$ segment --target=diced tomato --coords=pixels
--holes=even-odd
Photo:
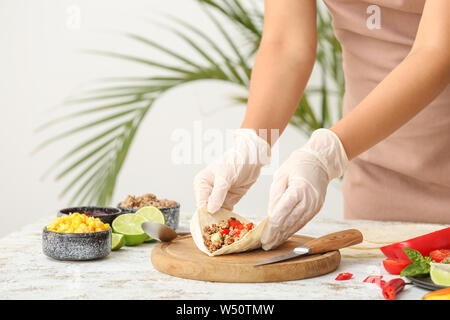
[[[389,258],[384,260],[383,261],[383,265],[387,272],[391,273],[389,274],[399,275],[402,270],[408,265],[412,263],[410,260],[406,260],[394,258]]]
[[[252,224],[251,222],[247,224],[246,227],[248,230],[251,230],[253,226],[253,222]]]
[[[241,224],[239,221],[235,220],[229,220],[230,229],[231,228],[235,228],[240,224]]]
[[[446,258],[450,256],[450,249],[438,249],[440,250],[435,250],[430,253],[431,255],[432,260],[439,263],[440,262]]]
[[[353,276],[353,274],[351,273],[341,273],[334,279],[339,281],[344,280],[348,280],[352,278]]]
[[[230,230],[228,228],[224,228],[224,229],[220,231],[221,236],[222,235],[229,234]]]

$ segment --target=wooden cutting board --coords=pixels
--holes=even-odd
[[[295,235],[277,249],[266,251],[260,249],[244,253],[233,254],[211,257],[206,255],[197,248],[191,236],[187,235],[176,239],[170,242],[161,242],[152,249],[151,259],[153,266],[161,272],[177,277],[204,281],[225,282],[276,282],[309,278],[325,274],[335,270],[339,265],[341,256],[338,250],[300,257],[278,263],[254,267],[253,264],[288,252],[312,239],[311,237]]]

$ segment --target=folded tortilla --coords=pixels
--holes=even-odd
[[[223,220],[227,220],[232,217],[235,218],[244,224],[251,222],[245,218],[231,211],[222,208],[217,212],[213,214],[209,214],[205,208],[199,208],[194,214],[191,220],[190,229],[192,237],[197,247],[203,252],[210,256],[214,256],[248,251],[260,248],[262,246],[261,242],[261,238],[267,219],[265,219],[253,229],[246,233],[243,238],[229,245],[227,245],[211,253],[204,244],[204,228],[213,224],[217,224]]]

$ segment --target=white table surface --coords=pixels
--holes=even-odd
[[[124,247],[101,260],[81,262],[58,261],[47,257],[42,253],[41,242],[41,235],[43,227],[53,220],[54,216],[47,216],[34,223],[25,226],[21,229],[0,239],[0,299],[186,299],[201,300],[216,299],[220,300],[239,299],[362,299],[382,299],[381,290],[375,285],[362,282],[368,275],[383,274],[385,281],[395,277],[387,273],[382,266],[382,257],[372,258],[352,258],[343,256],[337,270],[323,276],[295,281],[272,283],[218,283],[183,279],[170,276],[157,271],[151,264],[150,255],[155,243],[147,243],[134,247]],[[314,236],[323,235],[330,232],[366,225],[383,224],[384,222],[326,219],[318,216],[302,229],[300,234]],[[398,299],[420,299],[429,291],[413,286],[406,286],[403,292],[399,294]],[[187,231],[190,215],[182,212],[179,231]],[[342,272],[354,273],[353,279],[345,281],[335,281],[336,276]],[[249,218],[256,221],[261,219]]]

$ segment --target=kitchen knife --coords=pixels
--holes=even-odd
[[[319,238],[313,239],[307,242],[303,245],[295,248],[290,252],[276,257],[265,260],[253,265],[258,266],[274,263],[291,259],[297,257],[305,255],[322,253],[339,249],[353,245],[355,245],[362,242],[363,238],[361,232],[355,229],[349,229],[329,234]]]
[[[165,242],[171,241],[179,236],[185,235],[190,233],[178,233],[173,230],[164,224],[152,222],[146,222],[142,223],[142,228],[146,234],[155,239]]]

